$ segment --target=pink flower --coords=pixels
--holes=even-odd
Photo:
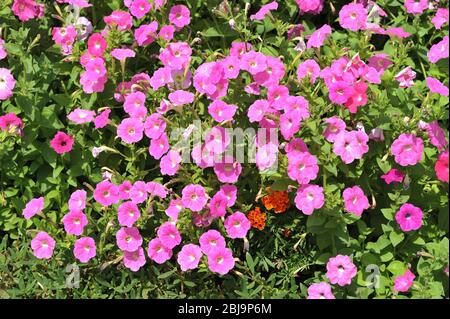
[[[239,62],[239,58],[235,56],[227,56],[222,62],[224,74],[224,77],[228,79],[236,79],[238,76],[240,72]]]
[[[181,200],[181,199],[176,198],[178,199],[171,199],[170,203],[168,207],[165,211],[165,214],[174,222],[176,222],[178,219],[178,215],[182,210],[183,208]]]
[[[246,215],[238,211],[227,217],[224,223],[225,228],[229,237],[233,239],[240,238],[244,238],[247,234],[251,227],[250,221],[247,219]]]
[[[174,150],[170,150],[169,152],[160,159],[160,168],[161,174],[166,175],[172,176],[176,174],[180,166],[182,159],[178,151]]]
[[[210,211],[211,217],[215,218],[224,217],[226,213],[226,210],[228,202],[226,195],[219,191],[212,198],[209,204]]]
[[[169,94],[169,99],[171,103],[175,106],[180,106],[192,103],[194,100],[194,95],[193,93],[182,90],[178,90]]]
[[[4,40],[0,38],[0,60],[1,60],[7,57],[7,51],[6,51],[4,46],[5,42]]]
[[[423,13],[424,10],[428,9],[428,0],[406,0],[404,1],[404,5],[405,7],[407,12],[415,15]]]
[[[138,229],[134,227],[122,227],[116,234],[116,241],[117,245],[121,250],[131,252],[138,250],[141,246],[143,242],[142,236],[140,234]]]
[[[263,171],[269,169],[274,166],[278,159],[278,152],[279,154],[278,146],[273,143],[269,142],[269,143],[263,145],[257,148],[256,156],[255,161],[256,159],[256,165],[260,171]]]
[[[307,152],[309,153],[308,148],[302,139],[298,138],[295,138],[285,145],[285,149],[288,159],[292,157],[298,157],[300,153]]]
[[[190,12],[188,8],[186,6],[182,5],[176,5],[171,8],[169,15],[169,21],[178,28],[180,29],[187,25],[189,25],[191,20],[190,16]]]
[[[237,188],[235,185],[227,184],[226,184],[221,186],[219,192],[226,196],[227,202],[227,207],[231,207],[235,204],[237,197]]]
[[[167,196],[168,192],[168,190],[161,184],[157,182],[149,182],[146,184],[146,188],[148,193],[151,197],[155,197],[155,196],[163,199]]]
[[[22,119],[21,119],[14,113],[8,113],[0,117],[0,130],[4,131],[8,134],[14,134],[22,136],[23,134],[23,129],[24,125]]]
[[[395,161],[402,166],[414,165],[421,161],[423,156],[424,147],[423,140],[419,137],[413,134],[402,134],[391,144],[391,152],[395,157]]]
[[[316,178],[319,170],[319,166],[317,164],[317,158],[313,155],[308,152],[305,152],[298,154],[298,157],[294,157],[289,159],[288,164],[287,173],[289,177],[293,180],[297,180],[298,184],[308,184],[312,180]]]
[[[394,281],[394,289],[398,292],[407,292],[410,288],[412,285],[415,278],[415,275],[410,271],[412,270],[407,269],[404,274],[396,277]]]
[[[130,181],[124,181],[123,183],[118,186],[119,194],[119,199],[122,200],[129,200],[130,198],[130,191],[132,187],[132,185]]]
[[[396,221],[400,226],[401,230],[407,232],[419,229],[422,225],[423,213],[421,209],[409,203],[404,203],[397,212],[395,216]]]
[[[33,253],[36,258],[41,259],[49,259],[52,257],[53,253],[56,244],[55,240],[47,233],[42,231],[38,232],[31,242],[31,248],[33,249]]]
[[[366,133],[362,131],[353,131],[349,132],[343,131],[336,136],[333,147],[333,151],[336,155],[340,156],[344,163],[348,164],[352,163],[355,159],[361,159],[364,154],[368,152],[368,148],[367,144],[368,140],[368,137]]]
[[[132,19],[133,21],[131,14],[127,12],[118,10],[114,10],[109,16],[105,16],[103,19],[108,25],[112,27],[116,26],[118,30],[123,31],[131,29],[132,25]]]
[[[433,25],[434,23],[435,28],[439,30],[445,24],[449,23],[449,9],[447,8],[439,8],[436,13],[432,20]]]
[[[88,224],[88,220],[86,216],[83,212],[79,211],[70,211],[69,213],[64,216],[62,220],[63,222],[65,231],[69,234],[75,235],[78,236],[82,234],[84,230],[84,227]]]
[[[352,3],[343,6],[339,13],[339,22],[342,27],[353,31],[357,31],[365,28],[367,20],[368,13],[362,4],[356,3]]]
[[[95,200],[99,203],[104,206],[109,206],[113,204],[116,204],[119,200],[119,190],[117,186],[107,180],[105,180],[97,184],[93,195]]]
[[[142,18],[149,12],[152,7],[148,0],[134,0],[131,4],[129,8],[132,15],[138,19]]]
[[[22,213],[22,214],[26,220],[30,219],[34,216],[42,211],[44,207],[44,197],[38,197],[40,198],[35,198],[29,201],[26,205]]]
[[[96,256],[96,247],[94,239],[90,237],[82,237],[75,242],[73,251],[74,255],[80,262],[85,263]]]
[[[136,53],[133,50],[129,49],[113,49],[110,54],[115,58],[118,60],[123,61],[124,61],[128,58],[130,58],[135,57]]]
[[[103,55],[106,50],[107,46],[107,42],[106,41],[102,36],[102,35],[98,33],[94,33],[89,37],[88,42],[88,51],[91,55],[99,57]]]
[[[262,6],[255,14],[251,15],[250,16],[250,20],[264,20],[265,16],[270,13],[271,10],[277,10],[278,8],[278,3],[275,1],[274,1]]]
[[[161,239],[157,238],[150,240],[148,247],[148,251],[147,251],[149,258],[159,264],[162,264],[171,258],[173,254],[172,250],[166,247],[163,243]]]
[[[191,57],[192,51],[191,47],[185,42],[173,42],[168,44],[166,48],[161,51],[159,57],[164,66],[168,67],[175,70],[184,69],[190,61]]]
[[[334,103],[343,105],[347,102],[349,98],[353,95],[354,91],[351,85],[344,81],[337,81],[328,86],[329,92],[329,96],[330,100]]]
[[[251,122],[258,122],[262,120],[266,112],[269,108],[269,102],[266,100],[257,100],[252,104],[251,104],[248,110],[247,114],[250,121]]]
[[[332,32],[332,30],[330,26],[326,24],[320,28],[315,31],[314,32],[309,38],[307,42],[307,48],[309,49],[315,47],[313,48],[318,48],[322,46],[325,41]]]
[[[449,38],[447,34],[441,41],[436,44],[432,46],[427,54],[428,58],[431,63],[435,63],[442,59],[450,57],[449,56]]]
[[[294,199],[296,207],[300,210],[306,215],[311,215],[315,209],[319,209],[323,207],[324,201],[324,196],[322,187],[316,185],[312,185],[308,184],[309,185],[302,185],[298,190],[295,199]]]
[[[225,248],[226,246],[225,240],[223,236],[216,230],[209,230],[201,235],[199,239],[200,246],[202,250],[205,255],[208,255],[213,251],[219,248]]]
[[[373,68],[377,70],[378,72],[383,73],[389,66],[393,64],[388,55],[384,53],[378,53],[380,54],[375,54],[370,57],[368,61],[368,66]]]
[[[71,136],[63,132],[59,131],[50,142],[50,146],[53,148],[56,153],[61,154],[66,153],[71,151],[73,146],[74,140]]]
[[[140,141],[143,137],[144,127],[142,123],[139,119],[133,118],[124,118],[117,128],[117,134],[122,140],[124,142],[128,144],[132,144]]]
[[[401,88],[406,88],[410,87],[414,84],[413,80],[414,80],[416,76],[416,72],[414,72],[410,66],[409,66],[401,70],[396,76],[395,74],[395,79],[400,83],[399,86]]]
[[[427,77],[426,80],[427,85],[431,92],[440,94],[444,96],[449,96],[449,88],[444,85],[443,83],[436,79],[432,77]]]
[[[154,21],[149,24],[144,24],[138,27],[134,32],[134,37],[138,45],[142,47],[142,46],[146,46],[154,42],[158,35],[157,36],[158,22]]]
[[[18,17],[20,21],[25,22],[32,19],[42,17],[44,13],[44,6],[45,5],[36,3],[34,0],[14,0],[14,2],[11,9],[14,14]]]
[[[245,53],[250,51],[253,47],[251,43],[240,42],[236,41],[231,44],[230,52],[230,56],[234,56],[239,58]]]
[[[326,276],[330,281],[331,284],[337,284],[342,287],[351,284],[352,278],[356,276],[357,270],[356,266],[352,262],[349,256],[343,255],[337,255],[337,256],[330,258],[326,266],[327,270]]]
[[[324,2],[323,0],[296,0],[296,2],[300,9],[300,14],[308,13],[313,14],[318,14],[322,11]]]
[[[230,270],[234,268],[235,262],[230,249],[223,247],[218,247],[210,252],[207,256],[208,256],[208,266],[211,271],[223,275],[227,274]]]
[[[13,94],[13,90],[16,84],[16,81],[10,71],[10,70],[4,68],[0,68],[0,101],[9,99]]]
[[[193,184],[189,184],[183,188],[182,193],[182,203],[184,207],[189,209],[192,211],[197,212],[202,210],[206,204],[208,199],[206,193],[204,189],[201,185]]]
[[[78,108],[68,114],[67,118],[73,122],[77,124],[81,124],[88,123],[93,121],[95,115],[95,111],[85,110]]]
[[[106,84],[107,80],[107,76],[100,76],[94,71],[88,70],[84,72],[83,72],[80,77],[80,83],[82,86],[84,92],[88,94],[91,94],[95,92],[103,92],[105,84]]]
[[[288,141],[289,140],[300,130],[300,119],[301,121],[300,111],[294,110],[286,112],[280,116],[280,130],[282,135],[284,139]]]
[[[158,229],[157,233],[158,237],[167,249],[172,249],[181,243],[181,236],[176,226],[170,222],[164,222]]]
[[[352,186],[354,187],[344,189],[343,196],[345,208],[348,212],[352,213],[357,216],[361,216],[362,212],[370,207],[368,199],[365,195],[362,189],[358,186]]]
[[[159,38],[160,38],[166,41],[171,41],[173,38],[175,30],[175,27],[171,25],[162,26],[158,34]]]
[[[198,245],[192,244],[188,244],[183,246],[177,257],[177,261],[180,266],[182,271],[186,271],[191,269],[195,269],[197,268],[201,258],[203,254],[201,249]]]
[[[443,149],[448,145],[448,141],[446,139],[445,133],[438,123],[438,121],[434,121],[426,125],[425,129],[429,135],[430,143],[438,148],[438,150],[442,150]]]
[[[240,163],[236,161],[233,157],[229,156],[225,156],[221,159],[214,163],[214,171],[219,181],[223,183],[236,183],[242,170],[242,167]]]
[[[380,177],[387,183],[385,184],[390,184],[394,182],[402,183],[400,182],[402,182],[405,175],[402,171],[395,169],[391,169],[385,174]]]
[[[153,138],[150,143],[149,150],[149,154],[156,159],[160,159],[169,149],[169,145],[167,135],[163,133],[157,138]]]
[[[325,121],[328,124],[326,128],[323,132],[323,136],[325,137],[327,141],[331,142],[335,141],[338,134],[342,132],[345,132],[346,128],[346,124],[343,120],[336,116],[335,116],[325,119]]]
[[[134,203],[130,201],[126,202],[123,202],[118,208],[118,217],[119,223],[121,226],[132,227],[135,222],[140,218],[140,212],[138,206]]]
[[[143,203],[147,198],[147,185],[145,182],[141,181],[136,181],[131,187],[129,192],[129,196],[132,202],[135,204]]]
[[[146,262],[144,250],[141,246],[137,250],[132,252],[126,251],[123,252],[123,256],[124,256],[123,260],[124,266],[130,269],[131,271],[136,272],[143,266],[144,266]]]
[[[256,74],[265,70],[267,66],[266,59],[266,58],[263,53],[257,52],[253,51],[251,51],[243,54],[240,59],[240,69],[247,71],[251,74]]]
[[[308,298],[306,299],[335,299],[335,297],[332,292],[331,287],[328,283],[324,282],[319,282],[321,283],[315,283],[309,286],[308,289]]]
[[[390,28],[386,30],[386,34],[391,36],[394,37],[402,38],[406,38],[410,36],[411,36],[411,34],[407,32],[401,27],[393,27],[395,28]]]
[[[449,153],[447,149],[446,151],[441,153],[438,158],[438,159],[435,164],[435,172],[438,179],[443,182],[449,183]]]
[[[106,109],[96,116],[94,120],[95,128],[102,128],[106,126],[109,122],[109,114],[111,113],[111,109],[107,108]]]
[[[124,105],[124,110],[131,116],[129,117],[138,118],[139,120],[139,115],[142,114],[147,114],[147,110],[145,106],[146,96],[145,94],[139,91],[136,91],[126,95]]]
[[[309,78],[311,84],[314,84],[316,80],[320,73],[320,67],[316,61],[312,59],[308,59],[298,65],[297,72],[297,78],[300,82],[303,78]]]
[[[238,107],[237,106],[232,104],[228,104],[220,100],[214,100],[208,107],[208,113],[212,116],[215,121],[220,122],[227,121],[231,121],[236,112]]]

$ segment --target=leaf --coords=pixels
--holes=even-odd
[[[394,231],[392,231],[389,235],[389,239],[390,239],[393,246],[395,247],[401,242],[402,242],[405,236],[404,233],[397,233]]]
[[[399,261],[393,261],[388,265],[387,270],[390,272],[394,275],[396,276],[404,274],[404,273],[407,269],[407,266],[403,263]]]

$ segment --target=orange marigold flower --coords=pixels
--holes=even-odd
[[[290,204],[289,196],[287,191],[276,191],[270,192],[270,190],[268,187],[269,194],[265,196],[262,198],[262,202],[266,209],[269,210],[274,209],[275,213],[279,214],[284,212],[289,208]]]
[[[266,218],[266,213],[262,212],[261,212],[259,207],[254,208],[256,209],[250,211],[247,216],[250,222],[252,227],[261,230],[263,230],[265,226]]]

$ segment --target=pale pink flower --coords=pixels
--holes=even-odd
[[[29,201],[26,205],[22,213],[25,219],[30,219],[34,216],[42,211],[44,207],[44,197],[38,197],[40,198],[35,198]]]
[[[427,85],[431,92],[440,94],[441,95],[445,96],[449,96],[449,88],[444,85],[443,83],[436,79],[432,77],[427,77],[426,80]]]
[[[278,3],[275,1],[273,1],[263,6],[254,14],[250,15],[250,20],[264,20],[265,16],[269,14],[270,16],[270,11],[273,10],[277,10],[278,8]]]
[[[169,152],[160,159],[160,168],[161,174],[166,175],[172,176],[176,174],[180,166],[182,159],[178,151],[174,150],[170,150]]]
[[[128,202],[123,202],[118,208],[118,217],[119,223],[121,226],[132,227],[136,221],[140,218],[140,212],[138,206],[134,203],[130,201],[126,201]]]
[[[177,257],[177,261],[180,266],[182,271],[186,271],[191,269],[195,269],[197,268],[201,258],[203,254],[201,249],[198,245],[192,244],[188,244],[183,246]]]
[[[140,248],[143,242],[142,236],[140,235],[139,230],[135,227],[122,227],[116,234],[116,241],[117,245],[121,250],[131,252],[135,251],[139,248]]]
[[[94,239],[90,237],[82,237],[75,242],[73,251],[74,255],[80,262],[85,263],[96,256],[96,247]]]
[[[208,199],[207,195],[204,188],[200,185],[194,184],[190,184],[183,188],[182,193],[182,203],[184,207],[189,209],[192,211],[197,212],[202,210],[206,204]]]
[[[149,150],[149,154],[153,157],[158,160],[169,150],[170,144],[169,146],[167,135],[163,133],[157,138],[153,138],[150,143]]]
[[[149,258],[159,264],[162,264],[171,258],[173,254],[172,250],[166,247],[163,243],[160,238],[155,238],[150,241],[148,245],[148,251],[147,251]]]
[[[436,63],[440,60],[449,57],[449,37],[447,34],[441,41],[436,44],[432,46],[427,54],[428,58],[431,63]]]
[[[220,100],[214,100],[208,107],[208,113],[212,116],[215,121],[220,122],[227,121],[231,121],[236,112],[238,107],[236,105],[232,104],[228,104]]]
[[[63,222],[65,231],[69,234],[75,235],[78,236],[82,234],[84,230],[84,227],[88,224],[88,220],[86,216],[83,212],[79,211],[70,211],[69,213],[64,216],[62,220]]]
[[[172,249],[177,246],[181,243],[181,236],[176,226],[170,222],[164,222],[158,229],[157,233],[158,237],[167,249]]]
[[[82,124],[91,122],[94,120],[95,112],[96,111],[86,110],[85,110],[78,108],[68,114],[67,118],[73,122],[77,124]]]
[[[242,167],[240,163],[236,161],[233,157],[229,156],[225,156],[220,160],[216,161],[214,164],[214,171],[219,181],[223,183],[236,183],[242,171]]]
[[[47,233],[43,231],[39,232],[38,232],[31,242],[31,248],[33,249],[33,253],[36,258],[41,259],[49,259],[52,257],[53,253],[56,243],[54,239]]]
[[[321,283],[315,283],[309,286],[308,289],[308,298],[306,299],[335,299],[335,297],[332,292],[331,287],[328,283],[324,282],[319,282]]]
[[[143,266],[144,266],[146,262],[144,249],[140,246],[136,251],[132,252],[127,251],[123,251],[123,260],[124,266],[131,270],[131,271],[136,272]]]
[[[13,89],[15,88],[16,82],[16,81],[11,73],[11,71],[5,68],[0,68],[0,101],[9,99],[13,94]]]
[[[302,185],[298,190],[295,199],[294,199],[296,207],[300,210],[306,215],[311,215],[315,209],[319,209],[323,207],[324,201],[324,196],[322,187],[316,185],[312,185],[308,184],[309,185]]]
[[[124,118],[117,128],[117,136],[119,136],[124,143],[131,144],[135,143],[139,141],[143,138],[144,127],[142,122],[138,119],[134,118]]]
[[[235,262],[231,250],[227,248],[223,247],[219,247],[209,252],[208,257],[208,266],[211,271],[223,275],[227,274],[230,270],[234,268]]]
[[[250,221],[247,219],[246,215],[238,211],[237,211],[230,215],[226,218],[226,219],[224,223],[225,228],[229,237],[233,239],[240,238],[244,238],[247,234],[251,227]]]
[[[326,24],[320,28],[314,31],[314,32],[309,38],[307,42],[307,48],[309,49],[315,47],[313,48],[318,48],[322,46],[325,41],[332,32],[332,30],[330,26]]]
[[[416,76],[416,72],[414,72],[410,66],[409,66],[401,70],[396,76],[395,74],[395,78],[399,83],[399,87],[402,88],[406,88],[410,87],[415,84],[414,83],[413,79],[414,80]]]

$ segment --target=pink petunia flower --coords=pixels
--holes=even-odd
[[[96,247],[94,239],[90,237],[82,237],[75,242],[73,251],[74,255],[80,262],[85,263],[96,256]]]
[[[158,23],[157,21],[153,21],[149,24],[144,24],[135,29],[134,33],[134,37],[138,45],[142,47],[142,46],[146,46],[154,42],[155,40],[158,36],[157,31],[158,27]]]
[[[135,251],[139,248],[140,248],[143,242],[142,236],[140,235],[139,230],[135,227],[122,227],[116,234],[116,241],[117,245],[121,250],[131,252]]]
[[[254,75],[265,70],[267,66],[266,58],[263,53],[258,52],[254,52],[253,50],[243,54],[240,59],[240,69],[244,70]]]
[[[135,251],[131,252],[127,251],[123,251],[123,260],[124,266],[131,270],[131,271],[135,272],[139,271],[140,268],[145,265],[146,262],[144,248],[140,247]]]
[[[223,236],[216,230],[208,230],[208,231],[202,234],[199,239],[200,246],[202,250],[205,255],[209,255],[210,253],[216,249],[221,248],[225,248],[226,246],[225,240]]]
[[[400,226],[401,230],[407,232],[419,229],[422,225],[423,221],[423,213],[421,209],[409,203],[404,203],[400,208],[395,215],[395,219]]]
[[[269,14],[271,10],[277,10],[278,8],[278,3],[275,1],[273,1],[263,6],[254,14],[250,15],[250,20],[264,20],[265,16]]]
[[[306,45],[308,49],[313,48],[319,48],[323,45],[325,41],[332,32],[332,30],[330,26],[326,24],[320,28],[314,31],[309,38]]]
[[[225,228],[229,237],[233,239],[240,238],[244,238],[247,234],[251,227],[251,222],[247,219],[246,215],[238,211],[236,211],[231,215],[227,217],[224,223]]]
[[[392,144],[390,149],[395,158],[395,162],[402,166],[414,165],[421,161],[423,156],[424,147],[423,140],[419,137],[413,134],[401,134]]]
[[[115,48],[117,49],[113,49],[110,54],[115,58],[120,61],[124,61],[128,58],[130,58],[135,57],[136,53],[133,50],[129,49],[123,49]]]
[[[343,193],[343,197],[345,208],[348,212],[352,213],[357,216],[361,216],[362,212],[370,207],[368,199],[365,195],[362,189],[358,186],[353,186],[353,187],[345,189]]]
[[[178,199],[171,199],[168,207],[165,211],[165,214],[174,222],[176,222],[178,220],[178,216],[181,211],[182,211],[183,207],[181,200],[181,199],[176,198]]]
[[[316,80],[320,73],[320,67],[316,61],[312,59],[308,59],[298,65],[297,72],[297,79],[300,81],[305,78],[309,78],[311,84],[314,84]]]
[[[286,112],[280,116],[279,120],[281,133],[284,139],[288,141],[300,130],[300,124],[301,116],[300,111],[295,110],[291,110],[291,111]]]
[[[339,22],[342,27],[353,31],[357,31],[365,28],[367,20],[368,14],[367,10],[362,4],[356,3],[351,3],[343,6],[339,13]]]
[[[434,167],[436,175],[438,179],[439,180],[446,183],[449,183],[449,152],[447,149],[446,151],[441,153],[438,158],[436,162]]]
[[[102,111],[99,115],[96,116],[94,120],[94,124],[96,129],[103,128],[109,123],[109,116],[111,112],[111,109],[107,108],[106,109]]]
[[[50,142],[50,146],[53,148],[56,153],[61,154],[67,153],[71,151],[73,146],[74,140],[71,136],[63,132],[59,131],[58,131],[54,137]]]
[[[398,292],[407,292],[411,287],[416,276],[412,273],[410,269],[407,269],[404,274],[397,276],[394,280],[394,289]]]
[[[25,219],[30,219],[42,211],[44,207],[44,197],[38,197],[40,198],[35,198],[29,201],[26,205],[22,212],[22,216],[23,215]]]
[[[131,200],[134,204],[138,204],[142,203],[146,200],[148,195],[147,192],[147,186],[146,182],[140,181],[136,181],[131,187],[129,192],[129,196]]]
[[[103,19],[107,25],[108,24],[111,27],[117,27],[118,30],[123,31],[131,29],[133,24],[132,22],[133,20],[131,14],[127,12],[119,10],[114,10],[109,16],[105,16]]]
[[[92,55],[98,57],[99,57],[103,56],[104,52],[105,52],[107,47],[107,43],[106,41],[102,36],[102,35],[98,33],[94,33],[89,37],[88,42],[88,52]]]
[[[177,90],[177,91],[170,93],[168,97],[169,97],[170,102],[175,106],[182,106],[187,104],[191,104],[194,100],[194,95],[193,93],[182,90]]]
[[[415,15],[420,14],[427,9],[428,9],[428,0],[406,0],[404,1],[404,5],[405,7],[407,12],[412,14]]]
[[[142,122],[138,119],[134,118],[124,118],[117,128],[117,136],[119,136],[124,143],[131,144],[135,143],[139,141],[143,138],[144,127]]]
[[[308,13],[313,15],[318,14],[322,11],[324,4],[324,0],[296,0],[296,2],[300,9],[300,14]]]
[[[7,57],[7,55],[8,55],[6,50],[4,46],[5,42],[1,37],[0,39],[0,60],[1,60]]]
[[[176,226],[170,222],[164,222],[158,229],[157,233],[158,237],[167,249],[172,249],[177,246],[181,243],[181,236]]]
[[[140,212],[138,206],[134,203],[130,201],[126,201],[128,202],[123,202],[118,208],[118,217],[119,223],[121,226],[132,227],[135,222],[140,218]]]
[[[443,25],[449,23],[449,9],[447,8],[439,8],[436,12],[435,16],[433,17],[432,22],[434,25],[436,29],[440,30]]]
[[[92,122],[94,120],[95,112],[96,111],[86,110],[85,110],[78,108],[73,111],[67,115],[67,118],[73,122],[77,124],[81,124],[88,123]]]
[[[446,138],[445,133],[441,127],[440,126],[438,121],[434,121],[426,125],[425,130],[427,131],[430,141],[430,143],[438,148],[438,150],[442,150],[447,147],[448,143],[448,142]]]
[[[149,150],[149,154],[153,157],[158,160],[169,150],[170,146],[169,144],[167,134],[163,133],[157,138],[153,138],[150,143]]]
[[[219,181],[223,183],[236,183],[242,171],[242,167],[240,163],[236,161],[233,157],[229,156],[225,156],[220,160],[216,161],[214,164],[214,171]]]
[[[337,284],[342,287],[351,284],[352,279],[356,276],[357,270],[356,266],[352,262],[349,256],[343,255],[337,255],[337,256],[330,258],[326,266],[327,270],[326,276],[330,281],[331,284]]]
[[[188,43],[184,42],[170,42],[166,48],[161,51],[159,57],[164,66],[168,67],[176,70],[183,69],[187,66],[191,59],[192,50]]]
[[[151,197],[158,197],[163,199],[167,197],[168,191],[165,186],[157,182],[148,182],[146,185],[146,189],[148,193]]]
[[[300,210],[306,215],[311,215],[315,209],[319,209],[323,207],[324,201],[324,196],[322,187],[316,185],[312,185],[308,184],[309,185],[302,185],[298,190],[295,199],[294,199],[296,207]]]
[[[219,191],[214,195],[210,201],[209,205],[210,213],[211,217],[215,218],[224,217],[226,213],[227,203],[228,205],[228,200],[225,194],[224,194]]]
[[[119,190],[117,186],[107,180],[105,180],[97,184],[93,195],[95,200],[99,203],[104,206],[109,206],[113,204],[116,204],[119,200]]]
[[[234,185],[230,184],[226,184],[221,186],[219,192],[226,196],[227,202],[227,207],[231,207],[235,204],[237,197],[237,187]]]
[[[441,95],[445,96],[449,96],[449,88],[444,85],[443,83],[436,79],[432,77],[427,77],[426,80],[427,85],[431,92],[440,94]]]
[[[447,34],[441,41],[436,44],[433,45],[428,52],[427,55],[428,58],[431,63],[436,63],[440,60],[449,57],[449,37]]]
[[[190,12],[188,8],[186,6],[182,5],[174,5],[170,10],[169,17],[169,21],[178,28],[180,29],[187,25],[189,25],[191,20],[190,16]]]
[[[231,121],[236,112],[238,107],[237,106],[232,104],[228,104],[220,100],[214,100],[208,107],[208,113],[212,116],[215,121],[220,122],[227,121]]]
[[[410,87],[414,85],[414,80],[416,76],[416,72],[414,72],[410,66],[409,66],[401,70],[396,76],[395,74],[395,78],[399,83],[399,87],[402,88],[406,88]]]
[[[223,275],[227,274],[230,270],[234,268],[235,262],[231,250],[227,248],[223,247],[219,247],[209,252],[208,256],[208,266],[211,271]]]
[[[172,250],[166,247],[163,243],[161,239],[157,238],[155,238],[150,241],[148,245],[148,251],[147,251],[149,258],[159,264],[162,264],[171,258],[173,254]]]
[[[362,131],[354,131],[346,132],[348,131],[343,131],[336,136],[333,147],[333,152],[337,155],[341,157],[342,161],[346,164],[350,164],[356,159],[361,159],[364,154],[368,152],[368,148],[367,143],[369,139],[366,133]]]
[[[378,53],[380,54],[375,54],[370,57],[368,61],[368,66],[373,68],[377,70],[378,72],[383,73],[389,66],[393,64],[393,63],[390,59],[389,55],[388,55],[384,53]]]
[[[42,231],[38,232],[31,242],[31,248],[33,249],[33,253],[36,258],[41,259],[49,259],[52,257],[53,253],[56,244],[55,240],[47,233]]]
[[[164,25],[166,26],[162,26],[157,36],[165,41],[171,41],[173,38],[175,30],[175,27],[171,25]]]
[[[191,269],[195,269],[197,268],[201,258],[203,254],[201,249],[198,245],[192,244],[188,244],[183,246],[177,257],[177,261],[181,268],[183,272]]]
[[[385,174],[380,177],[387,183],[385,184],[390,184],[394,182],[400,183],[402,182],[405,175],[402,171],[395,169],[391,169]]]
[[[151,3],[147,0],[134,0],[131,4],[129,8],[132,15],[138,19],[142,19],[151,9],[152,7]]]
[[[262,120],[266,112],[269,108],[269,102],[266,100],[257,100],[252,104],[251,104],[248,110],[247,114],[250,121],[251,122],[258,122]]]
[[[317,158],[313,155],[308,152],[303,152],[298,155],[298,157],[294,157],[289,160],[288,164],[287,173],[290,179],[295,180],[300,184],[308,184],[312,180],[316,178],[319,170],[319,166],[317,164]]]
[[[21,118],[20,118],[14,113],[8,113],[0,117],[0,130],[10,134],[14,134],[18,135],[23,136],[23,132],[24,124]]]
[[[183,188],[182,193],[182,203],[184,207],[189,209],[192,211],[197,212],[202,210],[206,204],[208,199],[205,190],[201,185],[193,184],[189,184]]]
[[[125,97],[125,101],[123,106],[126,113],[127,113],[133,118],[138,118],[139,120],[139,115],[142,114],[146,114],[147,110],[145,106],[146,96],[145,94],[139,91],[137,91],[129,94]]]
[[[13,94],[13,90],[16,84],[16,81],[10,71],[10,70],[4,68],[0,68],[0,101],[9,99]]]
[[[330,142],[334,142],[335,141],[338,134],[342,132],[345,132],[346,128],[346,124],[343,120],[336,116],[335,116],[328,118],[324,121],[328,124],[323,133],[322,133],[326,140]]]
[[[268,143],[258,147],[257,150],[255,157],[256,165],[260,171],[263,171],[269,169],[275,165],[278,159],[278,156],[279,150],[277,145],[273,143],[270,142]]]
[[[335,299],[335,297],[332,292],[331,287],[328,283],[324,282],[319,282],[321,283],[315,283],[309,286],[308,289],[308,295],[307,299]]]
[[[65,215],[62,220],[63,224],[64,224],[64,228],[67,233],[70,234],[78,236],[82,234],[84,230],[84,227],[88,224],[88,220],[86,216],[83,212],[79,211],[71,211]]]
[[[178,151],[174,150],[170,150],[169,152],[160,159],[160,168],[161,174],[166,175],[172,176],[176,174],[180,166],[182,159]]]

